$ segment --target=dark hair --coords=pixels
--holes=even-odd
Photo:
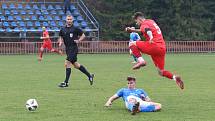
[[[127,79],[127,81],[132,81],[130,80],[136,81],[136,78],[131,76],[128,76]]]
[[[132,17],[133,19],[137,19],[139,17],[144,18],[144,14],[141,12],[135,12],[133,16]]]

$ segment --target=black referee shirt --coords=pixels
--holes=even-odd
[[[79,39],[79,35],[80,37],[83,33],[84,32],[80,29],[73,26],[69,27],[66,27],[66,26],[62,28],[59,33],[59,37],[60,35],[63,39],[66,49],[72,49],[77,47],[77,45],[74,41],[74,40],[78,40]]]

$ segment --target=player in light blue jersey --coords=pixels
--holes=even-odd
[[[132,42],[141,40],[141,39],[138,33],[134,32],[131,32],[130,35],[130,41],[128,42]],[[134,63],[138,62],[137,61],[137,58],[133,55],[131,50],[130,49],[130,54],[131,54],[134,60],[133,64]],[[134,28],[134,27],[133,26],[133,28]]]
[[[130,114],[134,115],[138,112],[152,112],[156,111],[161,110],[161,104],[159,103],[152,102],[151,100],[145,91],[142,89],[135,88],[136,86],[136,78],[134,77],[127,77],[128,85],[128,87],[126,88],[121,88],[121,89],[117,91],[117,93],[110,97],[104,106],[109,107],[111,106],[113,101],[121,97],[125,103],[126,108],[133,113]]]

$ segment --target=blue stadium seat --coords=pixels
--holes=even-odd
[[[5,16],[1,15],[0,17],[1,21],[5,21],[6,20]]]
[[[52,10],[51,13],[52,15],[56,15],[58,13],[54,10]]]
[[[80,15],[81,14],[77,11],[79,10],[75,10],[72,14],[75,18],[76,17]]]
[[[26,15],[26,11],[25,10],[21,10],[20,14],[22,15]]]
[[[78,22],[82,22],[84,20],[82,16],[78,16],[77,19]]]
[[[44,20],[43,25],[43,26],[48,27],[49,26],[48,22],[45,22]]]
[[[10,11],[9,10],[5,10],[5,14],[6,16],[10,15]]]
[[[84,28],[86,28],[88,25],[86,21],[82,21],[81,23],[81,27]]]
[[[0,32],[4,32],[5,31],[1,26],[0,31]]]
[[[16,29],[15,27],[13,31],[16,32],[20,32],[20,30],[17,26]]]
[[[56,27],[57,26],[55,22],[56,21],[51,21],[50,24],[52,27]]]
[[[64,15],[63,17],[62,15],[62,20],[66,20],[66,15]]]
[[[38,15],[42,15],[41,14],[40,10],[36,10],[36,14]]]
[[[36,15],[32,15],[31,18],[32,21],[36,21],[37,20],[37,16]]]
[[[41,7],[42,10],[46,10],[46,8],[45,4],[42,4]]]
[[[13,14],[14,15],[18,15],[18,11],[15,9],[11,11]]]
[[[73,5],[70,6],[70,7],[72,11],[75,11],[76,9],[77,8]]]
[[[35,13],[31,10],[29,10],[28,13],[29,15],[33,15]]]
[[[14,21],[13,16],[8,16],[8,21],[13,21],[13,19]]]
[[[64,15],[64,14],[63,10],[59,10],[58,13],[60,15]]]
[[[27,27],[32,27],[33,25],[34,24],[30,21],[27,22]]]
[[[46,10],[42,10],[42,14],[47,15],[50,13]]]
[[[2,11],[0,9],[0,15],[2,15]]]
[[[55,16],[54,19],[54,20],[59,21],[60,19],[60,17],[59,16]]]
[[[12,32],[13,30],[12,29],[8,27],[7,29],[6,27],[6,32]]]
[[[30,17],[29,16],[25,16],[24,20],[27,21],[31,20],[30,19]]]
[[[32,7],[28,4],[26,4],[25,8],[26,10],[30,10],[31,8]]]
[[[13,27],[17,27],[17,23],[13,21],[12,23],[11,21],[11,26]]]
[[[33,27],[32,26],[29,30],[28,28],[28,31],[35,31],[37,30]]]
[[[61,6],[59,5],[55,5],[55,9],[58,10],[62,10]]]
[[[22,21],[20,21],[19,24],[20,27],[25,27],[26,26],[24,22]]]
[[[15,17],[17,21],[21,21],[22,20],[21,16],[18,15],[16,16]]]
[[[49,21],[53,20],[51,16],[49,14],[46,19]]]
[[[93,31],[88,27],[87,27],[83,30],[86,32],[88,32]]]
[[[18,4],[17,7],[17,9],[23,9],[23,8],[22,4]]]
[[[42,21],[46,20],[45,19],[44,16],[40,15],[42,16],[39,16],[39,20]]]
[[[3,3],[2,5],[2,9],[8,9],[7,4]]]
[[[76,21],[73,22],[74,27],[79,27],[79,23]]]
[[[36,30],[38,31],[42,31],[42,27],[40,27]]]
[[[33,6],[33,9],[38,10],[39,8],[35,3]]]
[[[59,21],[58,24],[58,26],[63,27],[64,26],[64,22],[63,21]]]
[[[3,26],[5,27],[9,27],[10,26],[8,22],[3,22]]]
[[[36,27],[40,27],[41,25],[39,21],[36,21],[35,24]]]
[[[11,9],[16,9],[15,5],[12,3],[9,5],[10,10]]]
[[[48,10],[53,10],[55,8],[51,5],[48,5]]]
[[[59,31],[61,30],[57,27],[53,27],[53,30],[55,31]]]

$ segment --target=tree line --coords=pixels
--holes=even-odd
[[[144,13],[146,18],[155,20],[161,29],[164,37],[166,41],[175,41],[179,40],[183,41],[188,40],[196,40],[194,41],[203,40],[205,41],[210,40],[215,40],[215,0],[84,0],[87,5],[90,9],[90,10],[99,22],[100,26],[101,40],[128,40],[130,35],[123,30],[127,26],[135,26],[137,27],[131,17],[135,12],[140,11]]]

